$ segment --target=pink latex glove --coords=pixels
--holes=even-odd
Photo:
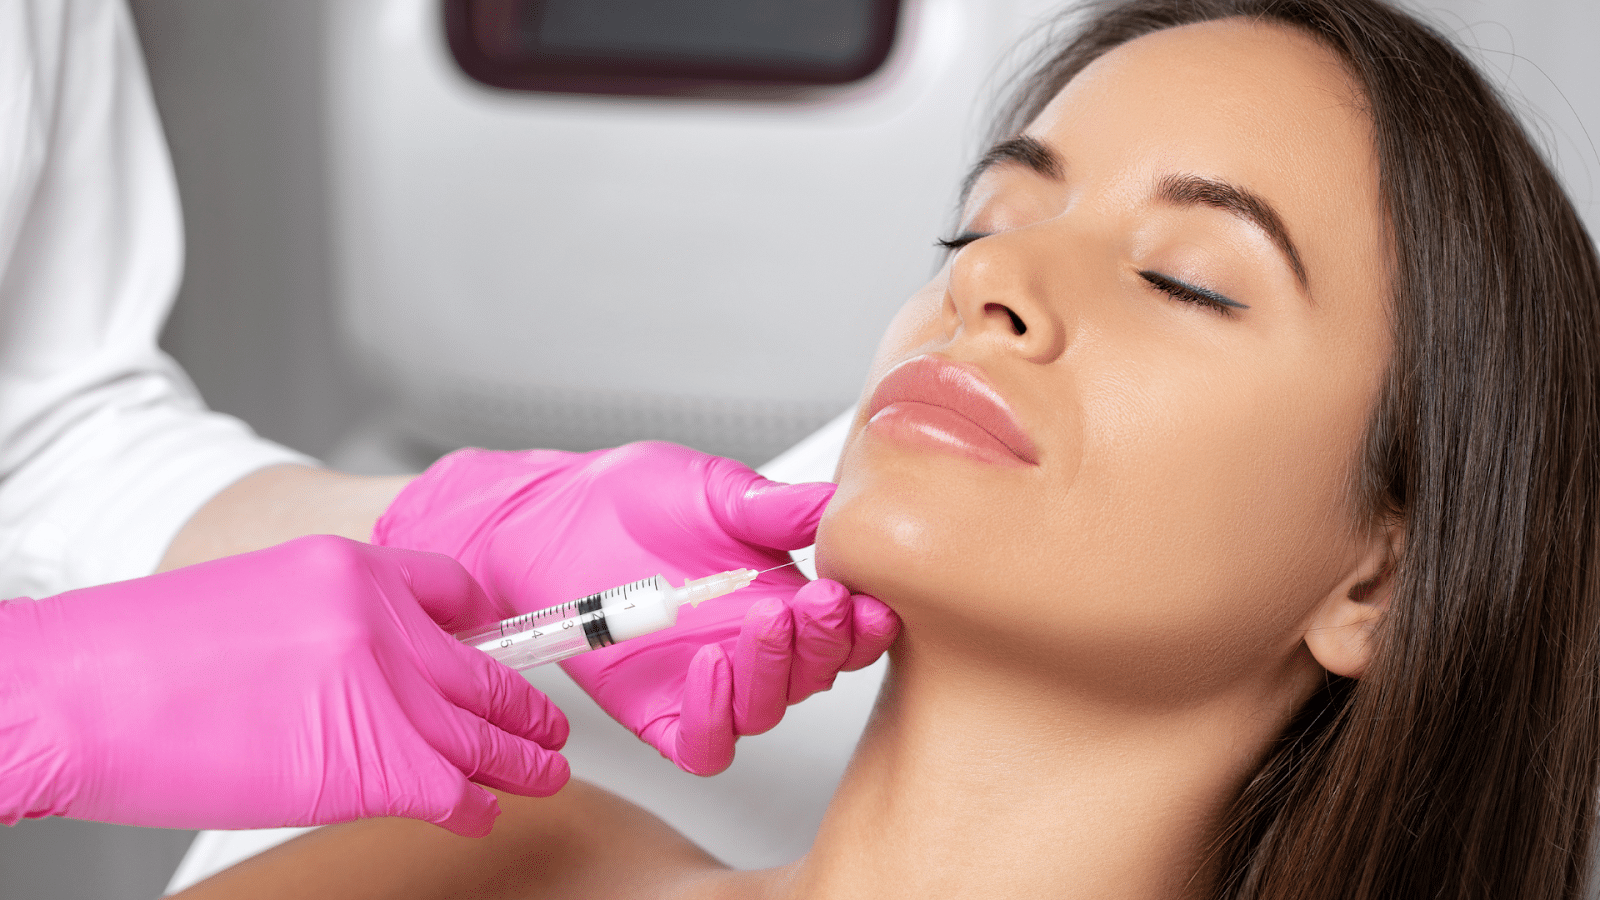
[[[786,485],[768,481],[740,463],[666,443],[648,442],[592,453],[459,451],[442,459],[405,489],[376,524],[374,542],[446,553],[461,561],[494,597],[505,598],[521,611],[532,611],[660,573],[673,583],[739,567],[763,570],[789,562],[788,550],[808,546],[834,486],[826,483]],[[881,602],[824,579],[810,583],[792,567],[765,573],[750,588],[681,611],[677,626],[564,661],[563,667],[608,713],[685,770],[708,776],[731,764],[736,736],[764,732],[780,722],[787,705],[830,687],[837,673],[864,667],[883,653],[898,631],[898,618]]]
[[[567,763],[557,753],[569,730],[564,715],[515,673],[451,638],[440,626],[456,628],[462,608],[482,609],[483,593],[458,563],[443,556],[377,547],[320,535],[158,575],[49,597],[0,603],[0,821],[54,815],[157,827],[230,828],[319,824],[390,815],[425,819],[464,836],[486,835],[499,808],[493,796],[470,780],[520,794],[549,795],[568,779]]]

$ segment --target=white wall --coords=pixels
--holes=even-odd
[[[130,0],[179,180],[188,246],[184,284],[162,342],[191,372],[211,406],[242,416],[267,436],[315,454],[325,453],[369,399],[346,360],[329,303],[326,156],[322,111],[326,84],[322,39],[327,3],[322,0]]]
[[[1436,0],[1417,6],[1433,22],[1455,38],[1511,100],[1555,164],[1575,205],[1583,216],[1592,236],[1600,233],[1600,83],[1600,59],[1595,50],[1600,37],[1600,3],[1589,0]]]

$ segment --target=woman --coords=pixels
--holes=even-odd
[[[398,821],[324,830],[198,886],[195,896],[347,896],[1577,897],[1587,864],[1598,749],[1596,364],[1600,263],[1570,204],[1503,104],[1446,42],[1375,0],[1137,0],[1104,8],[1024,80],[971,181],[948,265],[902,310],[883,341],[818,539],[819,570],[890,604],[904,622],[877,709],[810,854],[780,871],[730,873],[637,808],[580,784],[551,799],[512,803],[489,839],[469,843]]]

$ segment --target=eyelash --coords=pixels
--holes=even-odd
[[[1239,303],[1213,291],[1188,285],[1154,271],[1144,270],[1138,273],[1146,282],[1159,291],[1177,300],[1210,309],[1221,315],[1229,317],[1236,315],[1236,310],[1249,309],[1247,305]]]
[[[965,231],[952,238],[940,238],[935,241],[936,245],[950,252],[955,252],[975,241],[991,235],[985,233],[970,231]]]
[[[1195,287],[1150,270],[1142,270],[1138,274],[1155,289],[1177,300],[1206,308],[1226,317],[1236,316],[1236,310],[1249,309],[1247,305],[1239,303],[1211,290]],[[936,239],[936,245],[952,253],[980,239],[990,236],[986,233],[967,231],[950,238]]]

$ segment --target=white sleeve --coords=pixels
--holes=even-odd
[[[49,593],[151,573],[176,532],[205,501],[242,476],[268,465],[311,460],[258,437],[239,420],[208,411],[184,373],[155,343],[181,277],[182,235],[174,178],[129,17],[122,0],[7,0],[0,4],[0,598]]]

